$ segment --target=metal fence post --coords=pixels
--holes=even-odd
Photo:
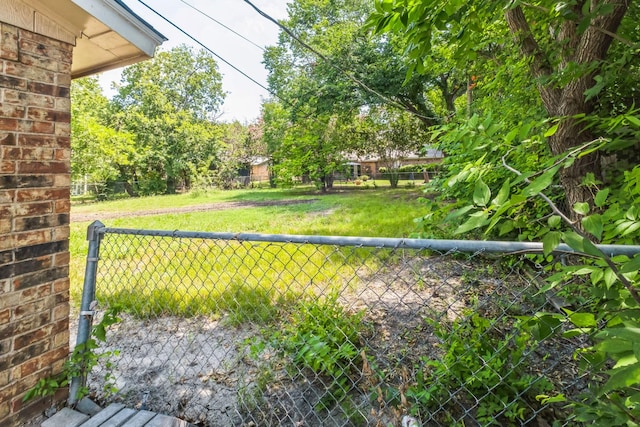
[[[77,335],[76,346],[82,345],[86,343],[90,336],[94,313],[93,308],[93,302],[95,298],[96,276],[101,236],[99,230],[105,228],[104,224],[99,221],[95,221],[89,225],[87,232],[87,240],[89,244],[86,263],[82,297],[80,309]],[[77,402],[77,395],[80,388],[86,381],[86,373],[81,377],[73,377],[70,384],[68,404],[73,407]]]

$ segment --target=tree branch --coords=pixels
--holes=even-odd
[[[602,258],[620,281],[625,288],[629,291],[631,295],[638,304],[640,304],[640,293],[627,279],[620,271],[616,265],[609,256],[600,251],[602,254]],[[592,241],[580,228],[576,226],[576,223],[566,216],[547,195],[542,192],[538,192],[537,195],[541,197],[550,207],[554,213],[560,217],[575,233],[588,240]],[[523,176],[521,172],[506,163],[506,157],[509,153],[508,151],[502,158],[502,163],[505,168],[519,176]],[[524,182],[528,184],[531,182],[528,178],[524,178]],[[568,154],[565,159],[570,155]]]

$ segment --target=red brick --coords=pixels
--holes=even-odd
[[[20,63],[7,61],[5,64],[5,74],[16,77],[24,78],[28,80],[36,81],[51,84],[55,84],[55,72],[50,71],[25,65]]]
[[[70,301],[70,293],[68,289],[66,289],[61,292],[54,295],[55,303],[55,305],[66,304]]]
[[[63,331],[57,334],[53,337],[53,342],[54,348],[63,347],[69,348],[68,347],[70,342],[70,333],[68,329],[65,331]],[[1,382],[0,385],[1,387]]]
[[[43,413],[53,405],[55,401],[59,402],[65,399],[65,398],[58,399],[55,395],[53,399],[49,397],[30,400],[26,402],[23,402],[23,394],[20,394],[11,401],[11,410],[16,414],[12,420],[15,425],[6,427],[14,427],[32,424],[34,419],[41,417]]]
[[[56,60],[47,57],[39,56],[24,52],[20,52],[20,62],[28,66],[35,67],[54,72],[59,72],[61,64]]]
[[[64,47],[51,45],[50,41],[43,42],[31,39],[27,37],[21,37],[19,41],[19,47],[21,54],[28,53],[36,57],[49,60],[53,60],[54,62],[72,63],[72,53],[65,45]]]
[[[69,288],[69,284],[70,282],[69,278],[62,278],[64,279],[56,280],[53,284],[53,292],[55,293],[68,292]]]
[[[68,239],[70,236],[70,228],[67,224],[66,226],[57,227],[53,229],[52,238],[53,241]]]
[[[53,134],[55,131],[55,124],[51,122],[39,121],[26,120],[22,120],[19,125],[19,129],[23,132],[41,133],[48,134]]]
[[[52,96],[40,95],[34,94],[27,92],[12,90],[8,89],[4,89],[4,93],[3,102],[7,103],[40,107],[45,108],[54,108],[56,105],[56,98]]]
[[[54,212],[59,213],[66,213],[70,212],[70,207],[71,205],[70,200],[66,199],[62,199],[60,200],[56,200],[54,208]]]
[[[68,98],[70,93],[69,87],[60,86],[56,85],[36,82],[28,82],[26,85],[27,90],[30,92],[43,95],[48,95],[56,97],[61,97]]]
[[[69,188],[64,188],[62,189],[26,189],[17,191],[16,200],[19,203],[36,201],[45,200],[68,199],[70,195],[70,191]]]
[[[21,301],[28,302],[36,299],[40,299],[48,296],[52,294],[52,288],[50,284],[44,284],[38,287],[35,287],[24,290],[21,293]]]
[[[56,76],[56,81],[55,81],[57,85],[62,86],[70,87],[71,83],[71,75],[67,72],[63,72],[65,73],[57,73]]]
[[[11,174],[15,173],[16,169],[16,162],[14,161],[7,161],[4,160],[0,161],[0,173],[7,174]]]
[[[28,361],[19,366],[20,370],[20,378],[26,377],[27,376],[36,372],[40,369],[40,360],[41,359],[37,358]]]
[[[0,425],[5,426],[12,426],[11,422],[15,420],[13,420],[8,419],[8,418],[10,411],[10,404],[7,400],[7,402],[0,402]]]
[[[56,110],[71,111],[71,100],[68,98],[55,98],[55,105],[50,108],[58,109]]]
[[[56,214],[52,215],[31,217],[26,217],[16,218],[13,222],[13,231],[15,232],[28,231],[46,228],[52,228],[68,224],[69,218],[68,214]]]
[[[67,358],[69,355],[69,351],[68,346],[63,346],[44,354],[41,358],[41,367],[52,366],[56,361]]]
[[[67,123],[70,122],[70,112],[39,108],[40,107],[29,107],[27,110],[27,118],[34,120],[43,121],[47,121]]]
[[[59,148],[70,149],[71,147],[71,140],[69,136],[70,135],[63,135],[57,137],[57,147]]]
[[[11,146],[16,145],[16,134],[14,133],[0,132],[0,146]]]
[[[22,147],[48,147],[55,148],[58,143],[57,138],[53,136],[41,135],[28,135],[22,134],[18,136],[18,145]]]
[[[2,156],[5,159],[17,160],[21,159],[22,153],[22,149],[18,147],[10,146],[6,146],[1,148]]]
[[[10,379],[10,374],[9,376],[10,370],[0,371],[0,387],[4,387],[8,384]],[[0,415],[1,417],[1,413]]]
[[[54,177],[53,186],[58,187],[69,187],[71,183],[71,179],[70,174],[66,173],[68,174],[56,174]]]
[[[22,154],[19,160],[53,160],[54,156],[55,150],[54,148],[44,147],[29,147],[27,148],[22,148]]]
[[[1,74],[0,77],[0,87],[12,89],[24,90],[27,88],[28,84],[27,80],[20,78],[5,75]]]
[[[16,290],[20,290],[39,285],[44,283],[48,283],[57,279],[62,278],[67,276],[69,272],[69,267],[55,267],[48,270],[37,271],[29,274],[26,274],[13,278],[13,285]]]
[[[61,161],[70,162],[71,154],[71,150],[66,148],[62,148],[64,149],[59,149],[55,150],[54,158],[57,160]]]
[[[70,169],[70,165],[69,162],[50,161],[22,161],[18,163],[18,174],[48,174],[69,173]]]
[[[38,328],[50,323],[51,317],[49,311],[40,313],[19,319],[8,324],[0,324],[0,341],[16,335],[19,335]],[[0,371],[12,365],[3,366],[0,360]],[[29,358],[25,358],[18,363],[21,363]]]
[[[17,388],[18,388],[15,383],[13,383],[1,389],[0,390],[0,402],[4,401],[8,401],[12,398],[18,393]]]
[[[48,341],[53,325],[48,325],[38,329],[16,337],[14,339],[14,351],[17,351],[28,346],[41,341]]]
[[[73,48],[73,46],[63,41],[52,39],[46,36],[26,30],[19,30],[19,35],[21,40],[30,40],[34,42],[43,44],[71,52]]]
[[[32,216],[46,214],[53,212],[53,202],[46,201],[48,202],[22,203],[15,207],[15,213],[16,217],[23,216]],[[38,200],[37,196],[34,200]]]
[[[13,247],[14,241],[12,237],[12,236],[8,237],[3,237],[0,241],[0,250],[5,250]],[[5,302],[4,299],[5,298],[3,295],[3,303]]]
[[[64,137],[70,135],[70,123],[58,122],[56,123],[55,124],[55,135],[58,136],[62,136]]]
[[[0,29],[0,58],[17,61],[19,57],[18,40],[18,30],[16,27],[3,23],[2,22]]]
[[[52,312],[52,317],[53,321],[57,321],[63,319],[68,319],[69,315],[69,309],[70,311],[69,305],[68,303],[64,303],[55,307]]]
[[[11,203],[15,201],[16,194],[16,190],[0,190],[0,203]]]
[[[49,297],[41,299],[27,303],[19,305],[13,309],[13,318],[14,320],[28,316],[48,310],[52,307],[55,296],[51,294]]]
[[[16,131],[20,129],[20,120],[0,117],[0,131]]]
[[[63,253],[59,253],[54,255],[53,265],[56,266],[62,266],[69,265],[70,261],[70,252],[65,252]]]
[[[7,234],[11,232],[12,230],[12,223],[10,218],[6,218],[0,217],[0,234]]]
[[[14,242],[16,247],[20,247],[48,242],[50,239],[50,232],[47,230],[37,230],[28,232],[16,234],[14,236]],[[14,283],[18,281],[16,280]]]
[[[0,116],[11,118],[21,118],[25,117],[25,112],[28,110],[24,106],[2,103],[0,106]]]

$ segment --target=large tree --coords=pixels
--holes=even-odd
[[[624,0],[602,0],[559,2],[548,0],[533,2],[512,1],[505,4],[488,0],[463,1],[459,0],[378,0],[376,4],[377,11],[370,20],[378,31],[388,31],[404,36],[408,56],[412,62],[412,70],[419,73],[427,68],[435,46],[443,39],[454,52],[458,64],[473,62],[485,54],[488,46],[507,49],[510,43],[515,43],[519,57],[527,62],[529,70],[529,81],[535,83],[539,97],[550,123],[557,123],[548,133],[547,143],[551,153],[556,156],[581,146],[597,137],[592,123],[584,118],[593,115],[597,105],[597,98],[593,96],[598,76],[608,70],[613,61],[610,50],[613,40],[625,40],[618,33],[624,18],[632,4]],[[581,183],[588,172],[600,177],[601,165],[598,152],[576,158],[572,164],[560,171],[560,179],[569,207],[577,202],[593,202],[593,193]],[[495,63],[497,69],[506,64]],[[637,38],[637,34],[629,33],[630,37]]]
[[[72,179],[77,182],[82,181],[97,184],[104,184],[109,181],[116,180],[119,176],[119,165],[128,164],[135,151],[133,134],[118,131],[108,125],[109,114],[109,101],[103,94],[100,86],[97,77],[88,77],[74,80],[71,86],[71,119],[72,141],[71,169]]]
[[[179,46],[168,51],[158,53],[153,59],[128,67],[123,71],[117,94],[113,100],[112,124],[115,128],[135,135],[136,147],[135,157],[125,164],[119,165],[122,178],[131,183],[136,183],[143,194],[174,192],[179,185],[189,185],[197,171],[207,171],[213,163],[220,162],[222,151],[222,129],[213,122],[224,98],[220,75],[213,57],[204,51],[195,52],[187,46]]]

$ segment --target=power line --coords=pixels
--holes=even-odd
[[[302,47],[313,53],[328,64],[330,66],[355,83],[366,91],[377,96],[386,103],[406,111],[408,111],[417,116],[426,119],[437,119],[437,117],[431,117],[422,115],[414,111],[409,111],[406,107],[382,94],[369,86],[337,65],[336,65],[327,57],[303,41],[298,37],[288,28],[253,4],[250,0],[243,0],[259,14],[276,25],[294,40],[299,43]]]
[[[151,11],[183,34],[223,62],[248,79],[263,89],[276,98],[280,99],[276,94],[241,70],[223,58],[201,42],[199,40],[192,36],[176,24],[157,11],[147,4],[142,0],[137,0],[142,4]]]
[[[181,2],[207,18],[221,26],[239,37],[253,45],[263,51],[265,51],[264,47],[257,44],[231,28],[227,26],[201,10],[184,0],[178,0]]]

